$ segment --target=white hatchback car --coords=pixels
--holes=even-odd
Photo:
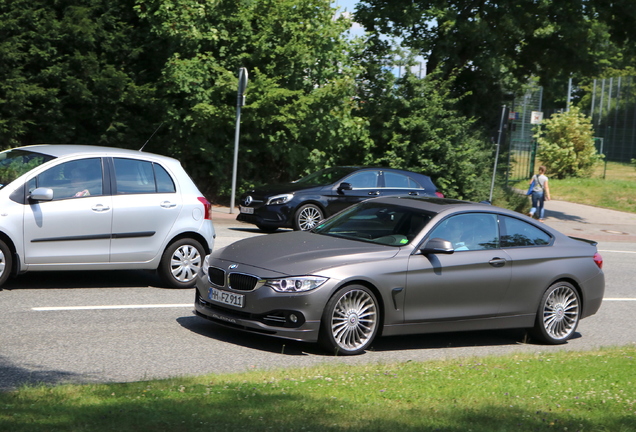
[[[173,287],[184,288],[193,286],[205,255],[213,249],[215,233],[211,217],[211,206],[194,184],[176,159],[139,151],[95,146],[67,145],[35,145],[0,151],[0,287],[10,276],[30,271],[127,269],[157,269],[164,282]]]

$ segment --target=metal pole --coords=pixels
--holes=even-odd
[[[245,104],[245,97],[244,93],[247,86],[248,76],[246,68],[240,68],[239,73],[239,78],[237,98],[237,112],[236,116],[235,139],[233,163],[232,190],[231,188],[231,200],[229,213],[234,214],[236,186],[237,176],[238,155],[240,128],[241,107]]]
[[[498,133],[498,137],[496,147],[496,151],[494,165],[492,180],[489,198],[489,202],[492,203],[492,199],[495,181],[497,166],[499,151],[502,132],[503,128],[504,120],[506,109],[506,105],[503,105],[502,110],[502,114],[500,123],[500,127]]]

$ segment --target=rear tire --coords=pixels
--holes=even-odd
[[[205,253],[205,250],[199,242],[190,238],[182,238],[168,245],[163,254],[158,271],[160,276],[165,283],[174,288],[189,288],[194,286],[202,265]]]
[[[549,287],[542,297],[539,307],[534,327],[532,333],[537,339],[544,343],[553,345],[566,343],[575,332],[580,319],[581,309],[580,297],[577,290],[570,283],[564,282],[557,282]]]
[[[4,242],[0,240],[0,286],[4,285],[10,276],[13,269],[13,257],[10,249]]]
[[[378,301],[371,290],[361,285],[350,285],[339,290],[328,301],[322,316],[319,342],[326,350],[337,355],[354,355],[362,353],[370,346],[378,332],[380,325],[380,311]]]

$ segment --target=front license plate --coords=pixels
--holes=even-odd
[[[244,307],[244,295],[231,293],[226,291],[219,290],[211,287],[209,290],[209,299],[215,302],[233,306],[238,307]]]
[[[240,212],[242,213],[249,214],[253,214],[254,212],[254,208],[249,207],[239,206]]]

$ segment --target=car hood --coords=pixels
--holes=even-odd
[[[332,267],[370,261],[383,260],[391,258],[399,252],[400,248],[374,244],[316,234],[303,231],[286,232],[254,237],[238,241],[213,253],[213,258],[290,275],[315,274],[321,270]]]

